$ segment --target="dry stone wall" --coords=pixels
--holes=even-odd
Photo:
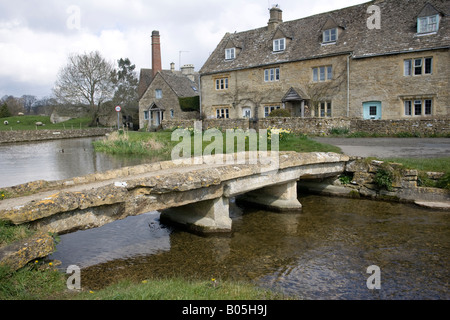
[[[109,128],[94,128],[90,129],[78,129],[72,130],[70,129],[57,131],[55,130],[34,130],[12,131],[0,131],[0,144],[4,143],[27,142],[50,140],[62,139],[79,138],[99,136],[103,136],[113,131],[113,129]]]

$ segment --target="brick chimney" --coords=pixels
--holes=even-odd
[[[268,23],[268,27],[269,31],[272,31],[276,29],[279,24],[283,23],[282,16],[282,11],[277,4],[270,9],[270,19]]]
[[[160,36],[159,31],[153,31],[152,34],[152,68],[153,78],[160,71],[162,71],[161,52]]]

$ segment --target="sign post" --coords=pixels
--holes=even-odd
[[[116,106],[115,109],[115,110],[117,113],[117,118],[118,118],[117,122],[118,126],[118,130],[120,130],[120,116],[121,108],[120,106]]]

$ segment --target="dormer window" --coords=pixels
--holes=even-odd
[[[234,60],[236,56],[236,52],[235,48],[229,48],[225,50],[225,59],[228,60]]]
[[[284,51],[286,48],[286,39],[284,38],[280,38],[282,39],[275,39],[273,42],[273,51],[276,52]]]
[[[439,16],[438,14],[436,15],[429,16],[423,17],[419,17],[418,19],[417,28],[417,32],[420,33],[430,33],[437,32],[439,28]]]
[[[324,31],[323,34],[323,43],[332,43],[337,41],[338,37],[338,32],[337,28],[332,28],[334,29],[329,29]]]

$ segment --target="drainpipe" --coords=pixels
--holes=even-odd
[[[203,119],[202,118],[202,95],[201,80],[201,76],[199,73],[199,107],[200,115],[200,119],[205,120]]]
[[[350,106],[350,100],[349,102],[350,96],[350,62],[350,58],[352,54],[350,53],[347,57],[347,118],[349,118]]]

